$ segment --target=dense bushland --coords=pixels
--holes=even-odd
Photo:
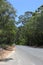
[[[4,45],[2,46],[7,45],[11,45],[15,43],[16,44],[22,45],[35,46],[43,46],[43,5],[38,8],[35,12],[28,11],[23,14],[25,15],[20,15],[18,18],[18,19],[17,23],[15,17],[16,17],[16,13],[15,8],[11,7],[13,6],[6,1],[8,0],[0,0],[0,45]],[[18,26],[19,27],[16,26],[17,24]],[[20,26],[18,25],[21,24]],[[16,24],[16,25],[15,26],[15,24]]]
[[[22,25],[18,27],[18,32],[19,30],[18,35],[17,42],[15,43],[19,44],[31,46],[42,46],[43,44],[43,5],[39,7],[35,12],[32,12],[28,11],[23,14],[25,15],[21,15],[20,14],[19,19],[17,24],[22,23]]]
[[[6,45],[4,44],[11,45],[14,43],[16,33],[16,29],[15,22],[16,12],[14,8],[13,9],[12,5],[7,2],[7,0],[0,0],[0,45]]]

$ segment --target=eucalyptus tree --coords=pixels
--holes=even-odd
[[[16,28],[15,23],[16,22],[15,19],[16,15],[16,11],[15,8],[13,8],[11,4],[6,0],[0,0],[0,44],[6,44],[10,45],[14,43],[15,36],[16,32]]]

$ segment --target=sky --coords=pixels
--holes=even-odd
[[[29,11],[35,11],[39,6],[43,5],[43,0],[7,0],[12,4],[13,8],[14,6],[17,11],[17,14],[18,16],[24,14],[24,12]]]

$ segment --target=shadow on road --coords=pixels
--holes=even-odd
[[[1,59],[0,62],[7,62],[11,60],[13,60],[13,58],[7,58],[5,59]]]

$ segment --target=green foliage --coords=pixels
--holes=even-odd
[[[17,24],[22,23],[22,25],[25,25],[28,21],[31,16],[32,16],[32,12],[28,11],[23,14],[25,15],[21,15],[18,17],[18,21]]]
[[[6,1],[8,0],[0,0],[0,43],[1,45],[4,44],[11,45],[15,42],[14,41],[16,33],[15,18],[16,14],[16,13],[15,9],[12,7],[13,6]]]
[[[19,35],[18,40],[19,44],[22,44],[31,46],[35,45],[33,46],[42,46],[43,44],[43,5],[41,6],[34,12],[33,12],[31,16],[30,15],[26,13],[26,15],[20,17],[19,20],[20,22],[24,22],[23,26],[22,27],[18,27],[20,28],[19,31]],[[25,17],[27,18],[22,18]],[[24,19],[25,19],[25,20],[24,21]],[[24,26],[24,24],[25,24],[25,25]]]

